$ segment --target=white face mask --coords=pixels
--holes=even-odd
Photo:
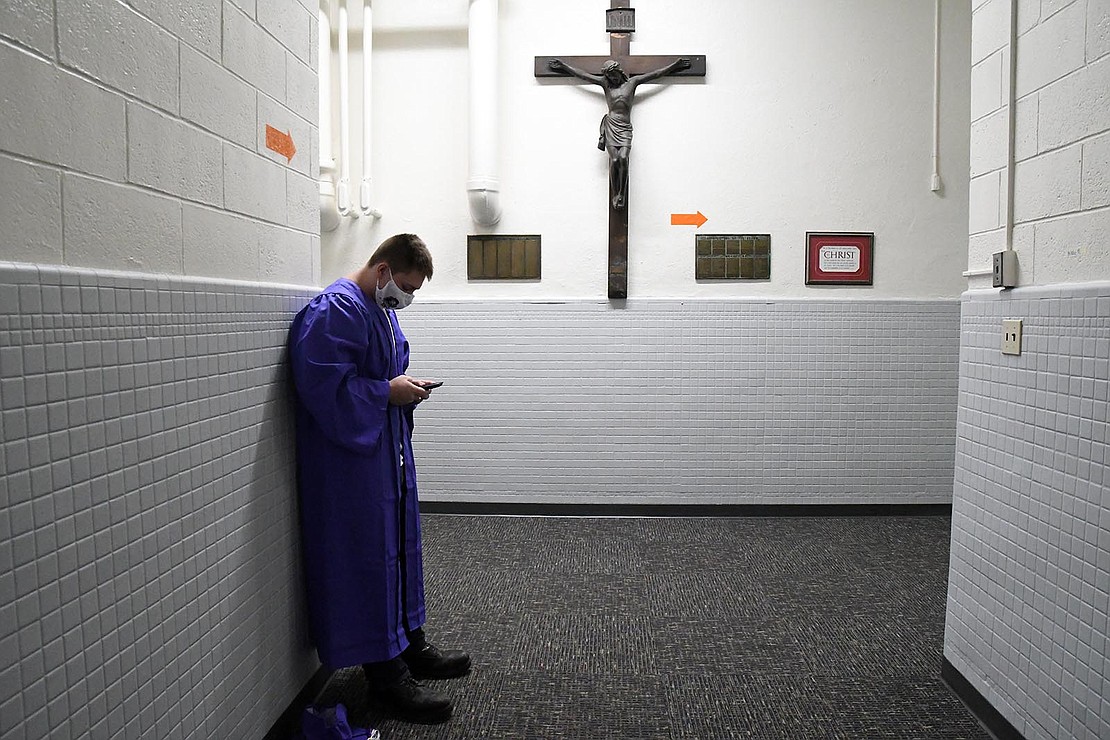
[[[410,305],[414,298],[413,294],[402,291],[395,283],[390,272],[390,278],[384,287],[377,287],[375,294],[375,299],[379,306],[385,309],[389,309],[400,310]]]

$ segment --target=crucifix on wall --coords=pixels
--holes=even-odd
[[[629,7],[629,0],[611,0],[611,6],[607,13],[607,30],[610,34],[610,56],[571,56],[559,57],[539,56],[535,58],[535,77],[571,76],[603,87],[608,110],[601,123],[598,145],[609,157],[609,225],[608,298],[627,298],[628,224],[629,194],[629,155],[632,137],[631,112],[636,86],[668,76],[705,76],[706,58],[700,55],[678,56],[635,56],[630,54],[630,36],[635,31],[634,9]]]

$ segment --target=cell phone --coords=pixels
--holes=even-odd
[[[431,382],[423,384],[419,386],[426,390],[431,390],[439,387],[443,385],[443,381],[437,381],[435,382]]]

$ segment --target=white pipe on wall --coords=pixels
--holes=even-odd
[[[321,216],[321,230],[325,232],[334,231],[341,219],[337,209],[336,191],[334,179],[335,167],[332,151],[332,122],[331,109],[332,101],[331,44],[332,26],[330,8],[330,0],[322,0],[319,12],[319,84],[320,97],[319,118],[320,161],[319,200]]]
[[[363,151],[362,176],[360,188],[359,208],[363,214],[375,218],[380,218],[382,213],[371,206],[372,124],[372,53],[373,47],[372,0],[363,0],[362,56],[363,62],[363,88],[362,92],[363,108],[362,124],[363,134]]]
[[[1016,103],[1017,99],[1016,86],[1018,26],[1018,1],[1013,0],[1010,9],[1009,30],[1008,67],[1007,114],[1008,120],[1006,204],[1005,239],[1005,250],[1013,250],[1015,190],[1016,144]]]
[[[470,0],[468,34],[469,64],[469,175],[467,183],[468,200],[472,219],[480,225],[489,226],[497,223],[501,219],[500,184],[498,173],[498,15],[498,0]]]
[[[940,71],[941,67],[940,54],[941,28],[941,0],[935,0],[934,56],[933,122],[933,140],[932,163],[933,169],[930,186],[932,191],[937,192],[941,187],[941,180],[939,170],[940,132]]]
[[[319,14],[319,121],[320,133],[319,156],[321,169],[325,166],[334,167],[331,132],[332,128],[332,71],[331,40],[334,15],[331,8],[331,0],[321,0]]]
[[[340,146],[339,159],[340,165],[337,195],[337,206],[340,214],[357,218],[358,212],[351,208],[349,185],[350,181],[350,131],[349,70],[348,15],[347,0],[339,0],[338,19],[339,82],[340,90]]]

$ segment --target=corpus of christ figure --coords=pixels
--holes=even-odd
[[[552,71],[568,73],[584,81],[599,85],[604,90],[608,111],[601,121],[598,148],[608,154],[610,161],[610,184],[613,195],[612,206],[615,210],[623,209],[627,204],[629,160],[632,137],[631,110],[637,85],[692,67],[690,60],[683,57],[675,60],[666,66],[640,74],[628,76],[616,60],[605,61],[600,75],[595,75],[570,65],[557,58],[547,64]]]
[[[611,7],[606,14],[606,29],[610,36],[610,48],[608,56],[535,56],[534,73],[536,77],[553,77],[570,76],[603,87],[609,111],[602,121],[599,147],[607,152],[609,159],[609,185],[608,296],[612,299],[627,298],[629,191],[629,153],[632,139],[631,110],[635,89],[641,83],[667,76],[705,77],[706,58],[701,55],[634,55],[630,53],[630,39],[635,30],[635,11],[629,7],[630,0],[610,0]]]

